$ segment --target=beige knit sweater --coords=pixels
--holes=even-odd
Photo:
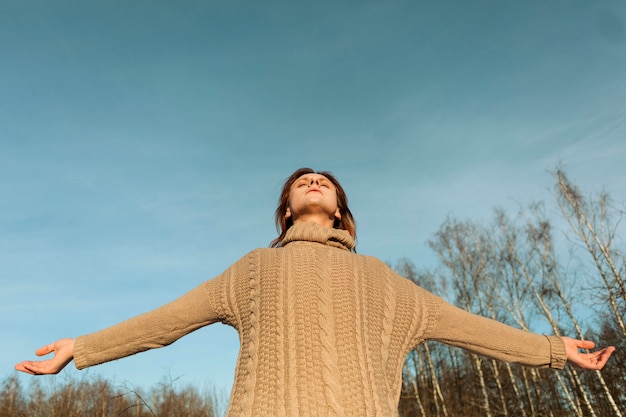
[[[218,321],[231,325],[239,332],[241,343],[228,416],[395,416],[401,388],[401,371],[406,354],[424,340],[437,340],[498,359],[534,366],[562,368],[567,360],[560,338],[529,333],[460,310],[396,274],[378,259],[350,252],[355,243],[347,232],[307,223],[292,226],[280,248],[253,250],[217,277],[204,283],[180,298],[155,310],[96,333],[78,337],[75,342],[75,365],[80,369],[166,345],[199,328]]]

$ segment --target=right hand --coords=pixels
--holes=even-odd
[[[53,357],[49,359],[40,361],[24,361],[15,365],[15,369],[19,371],[34,375],[57,374],[73,359],[74,339],[65,338],[37,349],[35,353],[38,356],[44,356],[53,353]]]

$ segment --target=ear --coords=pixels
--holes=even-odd
[[[291,213],[289,208],[287,208],[286,211],[284,218],[285,216],[285,220],[286,219],[291,217]]]
[[[341,213],[339,208],[337,208],[335,212],[334,216],[337,220],[341,220]]]

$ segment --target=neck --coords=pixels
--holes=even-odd
[[[333,229],[335,218],[329,218],[318,215],[310,214],[308,215],[302,215],[292,221],[295,224],[300,223],[313,222],[318,224],[321,226]]]

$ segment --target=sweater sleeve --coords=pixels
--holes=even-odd
[[[546,336],[517,329],[494,320],[470,313],[441,300],[436,324],[432,327],[427,338],[454,346],[460,347],[481,355],[508,362],[514,362],[529,366],[562,369],[567,361],[564,344],[558,336]]]
[[[103,330],[76,338],[74,348],[74,358],[75,366],[80,369],[125,357],[150,349],[164,347],[184,336],[202,327],[224,319],[224,306],[215,302],[223,297],[214,294],[224,294],[224,274],[204,283],[175,300],[152,311],[140,315]]]

